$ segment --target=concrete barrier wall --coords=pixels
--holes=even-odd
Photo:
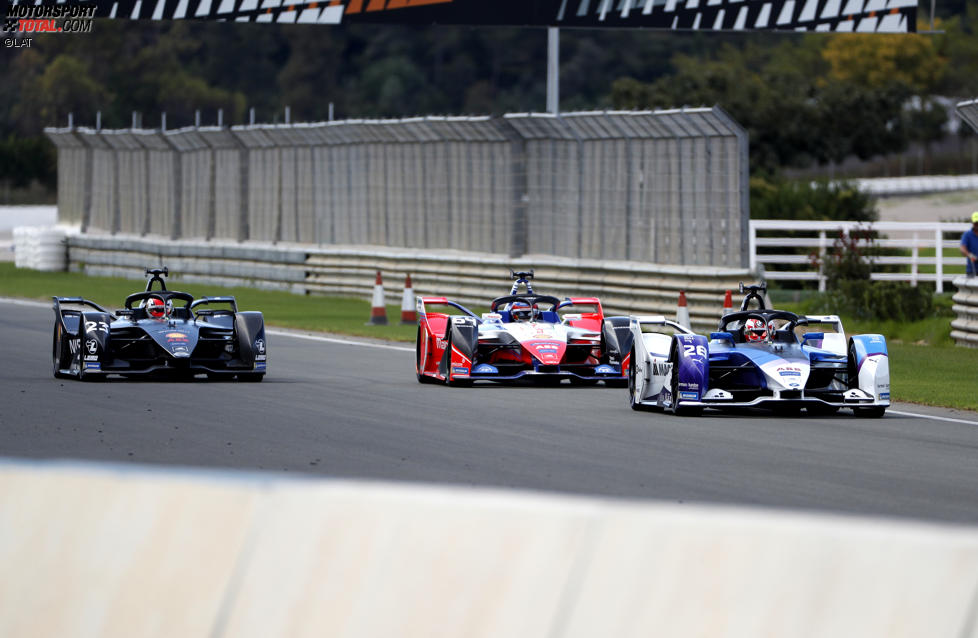
[[[951,322],[951,336],[957,345],[978,348],[978,278],[970,278],[960,277],[953,282],[959,291],[952,298],[953,304],[952,309],[956,314],[956,319]]]
[[[686,291],[693,328],[714,330],[721,315],[725,290],[737,291],[739,282],[754,282],[756,277],[746,269],[665,266],[619,261],[582,260],[547,256],[509,257],[497,254],[381,248],[332,248],[319,246],[202,241],[164,241],[148,237],[104,236],[86,234],[69,237],[70,268],[92,275],[143,278],[145,267],[163,264],[181,280],[232,286],[246,286],[370,299],[377,270],[383,273],[386,301],[397,304],[402,296],[406,274],[411,274],[415,294],[445,296],[464,304],[482,306],[495,297],[507,294],[511,284],[510,269],[536,271],[535,289],[542,294],[558,296],[598,296],[609,314],[662,314],[675,318],[680,290]]]
[[[87,466],[0,464],[0,634],[8,638],[219,638],[390,637],[407,638],[531,636],[567,638],[675,636],[734,637],[780,636],[805,637],[978,638],[974,602],[978,593],[978,530],[886,521],[462,489],[169,472]]]

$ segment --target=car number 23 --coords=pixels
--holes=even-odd
[[[97,331],[108,332],[108,324],[103,321],[85,321],[85,328],[86,332],[93,332]]]

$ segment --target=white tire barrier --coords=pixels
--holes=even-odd
[[[951,322],[951,336],[956,345],[978,348],[978,278],[972,278],[960,277],[953,282],[959,291],[952,298],[953,304],[952,309],[958,317]]]
[[[52,226],[43,227],[23,226],[13,228],[14,250],[14,261],[16,267],[45,271],[62,271],[67,270],[68,258],[67,238],[69,231],[66,227]]]

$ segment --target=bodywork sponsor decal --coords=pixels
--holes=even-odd
[[[498,374],[498,369],[494,366],[487,364],[479,364],[472,372],[475,374]]]

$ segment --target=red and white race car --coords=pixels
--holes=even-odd
[[[512,272],[515,281],[510,294],[493,300],[489,311],[480,317],[460,304],[442,297],[417,297],[419,327],[416,345],[416,374],[420,382],[443,382],[449,385],[467,385],[477,380],[511,381],[527,377],[556,384],[566,377],[573,383],[592,384],[603,380],[608,385],[625,386],[632,335],[627,317],[605,317],[599,299],[592,297],[559,298],[534,293],[530,282],[534,272]],[[448,314],[437,306],[457,309],[463,314]],[[525,286],[525,292],[519,293],[520,285]]]

